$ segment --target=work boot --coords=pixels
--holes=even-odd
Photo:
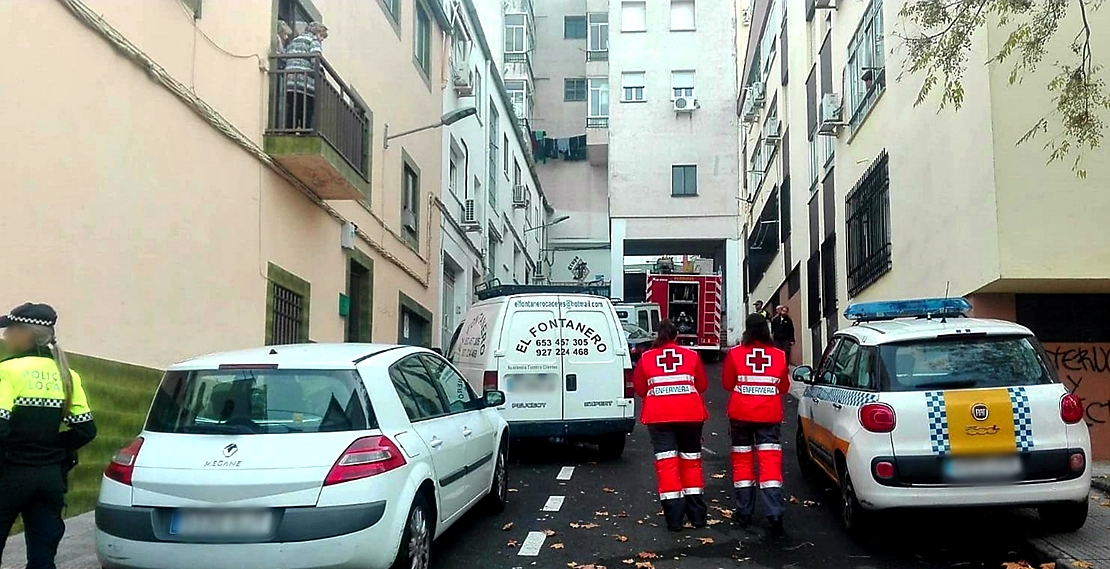
[[[667,528],[672,531],[682,531],[684,523],[686,503],[683,498],[663,500],[662,505],[665,520]]]
[[[782,516],[768,516],[769,532],[772,538],[782,537],[784,531],[784,526]]]
[[[753,519],[753,515],[744,514],[740,514],[735,516],[735,521],[740,527],[745,528],[750,527],[752,523]]]
[[[701,495],[691,495],[685,497],[685,513],[691,524],[696,528],[702,528],[707,526],[708,514],[708,507]]]

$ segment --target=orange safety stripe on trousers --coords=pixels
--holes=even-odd
[[[759,463],[760,477],[760,487],[781,487],[783,479],[782,468],[782,448],[780,444],[761,444],[755,446],[756,456]]]
[[[703,492],[704,486],[704,478],[700,453],[680,453],[679,458],[679,464],[681,483],[685,494],[699,494]]]
[[[734,487],[738,488],[751,486],[754,481],[754,475],[753,448],[750,446],[733,446],[731,455],[733,471],[733,477]]]

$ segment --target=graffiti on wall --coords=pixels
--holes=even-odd
[[[1103,459],[1110,458],[1110,343],[1047,343],[1043,345],[1054,364],[1060,378],[1069,391],[1079,397],[1085,410],[1085,420],[1091,431],[1092,449],[1095,459]]]

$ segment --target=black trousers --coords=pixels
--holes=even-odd
[[[66,486],[62,465],[32,466],[13,465],[9,463],[0,466],[0,528],[4,540],[8,536],[17,517],[21,515],[24,523],[27,548],[27,569],[56,569],[55,556],[65,531],[62,515],[65,503],[64,499]],[[0,539],[0,559],[6,542]]]
[[[648,429],[653,447],[660,499],[668,527],[673,530],[681,529],[686,518],[695,527],[705,526],[707,522],[707,506],[704,499],[704,482],[701,457],[703,423],[664,423],[648,425]]]

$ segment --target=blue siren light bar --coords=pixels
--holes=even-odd
[[[853,303],[846,308],[844,315],[847,319],[854,321],[881,320],[900,318],[929,317],[966,317],[973,307],[969,301],[961,297],[950,298],[934,298]]]

